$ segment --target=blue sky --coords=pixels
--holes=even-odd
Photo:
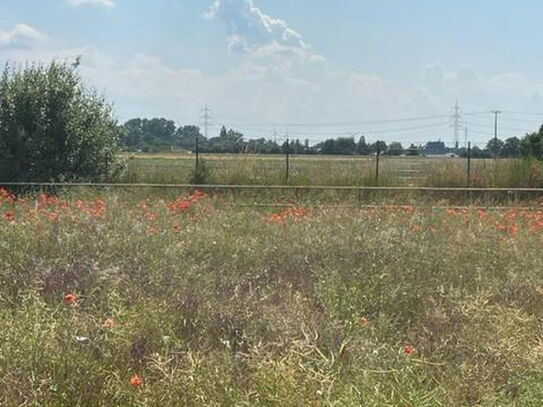
[[[113,0],[4,0],[0,17],[0,57],[3,61],[47,61],[53,58],[70,59],[83,55],[81,71],[86,83],[104,93],[114,104],[119,119],[124,120],[136,116],[167,116],[180,124],[199,123],[199,111],[206,102],[213,111],[214,132],[221,123],[242,129],[249,137],[268,136],[274,132],[317,141],[330,135],[366,134],[368,138],[419,142],[440,138],[451,143],[453,135],[448,116],[457,98],[464,110],[463,123],[468,125],[469,137],[474,142],[485,142],[492,134],[491,108],[505,110],[500,120],[502,137],[517,135],[537,127],[543,119],[543,109],[543,48],[538,44],[543,32],[540,22],[543,11],[542,1],[470,0],[340,0]],[[423,120],[386,122],[386,119],[433,117]]]

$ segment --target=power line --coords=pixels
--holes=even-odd
[[[542,116],[543,118],[543,113],[531,112],[510,111],[504,111],[501,113],[510,114],[522,115],[535,116]]]
[[[409,117],[405,118],[372,120],[363,120],[347,122],[324,122],[318,123],[314,122],[308,123],[287,122],[283,123],[269,123],[263,122],[257,123],[245,122],[247,123],[239,122],[230,122],[229,126],[266,126],[270,127],[274,125],[284,127],[329,127],[354,126],[368,124],[378,124],[395,123],[417,121],[422,121],[448,118],[448,115],[437,115],[435,116]]]

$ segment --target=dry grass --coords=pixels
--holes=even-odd
[[[119,193],[110,193],[95,200],[87,196],[19,202],[3,197],[0,209],[0,400],[2,406],[261,406],[537,406],[543,397],[542,373],[543,263],[541,255],[543,212],[518,211],[500,212],[421,210],[414,207],[394,207],[374,211],[301,209],[282,212],[225,206],[220,198],[187,197],[176,200],[154,196],[140,201]],[[134,373],[144,380],[140,388],[129,385]],[[68,293],[78,296],[74,304],[68,305],[63,298]],[[415,354],[405,354],[405,345],[414,346]],[[104,323],[111,317],[115,326]]]
[[[274,184],[364,186],[376,185],[376,168],[375,157],[347,156],[292,156],[290,162],[289,181],[286,181],[285,156],[270,156],[219,154],[205,154],[200,156],[209,172],[206,182],[210,184],[233,184],[270,185]],[[449,187],[465,187],[467,183],[467,160],[458,158],[390,157],[381,157],[378,185],[403,185]],[[496,160],[472,160],[471,186],[482,187],[543,187],[543,168],[539,162],[513,159],[500,159]],[[176,183],[188,183],[195,165],[194,155],[159,154],[157,155],[127,155],[127,170],[121,180],[127,182]]]

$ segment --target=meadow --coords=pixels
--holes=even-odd
[[[0,406],[293,406],[485,406],[539,406],[543,397],[543,264],[541,256],[543,209],[429,208],[415,204],[364,208],[328,208],[297,205],[277,208],[244,206],[220,194],[165,192],[91,191],[16,197],[3,189],[0,195],[0,391]]]
[[[286,160],[282,155],[201,154],[200,161],[207,172],[203,180],[208,184],[271,185],[366,186],[399,186],[466,187],[468,182],[467,159],[457,158],[397,157],[381,156],[379,166],[379,177],[376,179],[376,156],[291,156],[289,164],[289,176],[286,180]],[[156,183],[183,184],[194,183],[195,155],[170,153],[172,154],[125,154],[126,170],[118,181],[134,183]],[[543,187],[543,168],[540,162],[533,160],[511,159],[472,159],[471,164],[470,185],[474,187]]]

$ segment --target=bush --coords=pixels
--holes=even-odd
[[[54,181],[98,181],[107,179],[120,172],[121,166],[118,156],[119,148],[117,124],[112,115],[112,108],[102,97],[84,87],[80,76],[72,66],[58,62],[53,62],[48,65],[30,64],[23,66],[6,65],[0,80],[0,181],[10,182],[33,181],[39,182]]]

